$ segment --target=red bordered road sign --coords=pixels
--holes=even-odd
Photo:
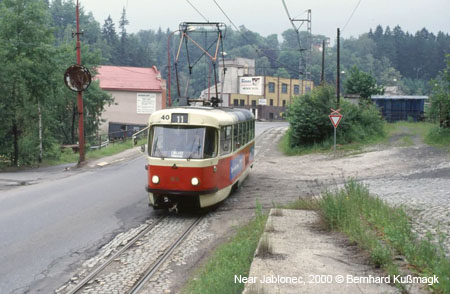
[[[342,120],[342,116],[339,112],[336,112],[331,114],[330,113],[329,117],[335,129],[339,125],[341,118]]]

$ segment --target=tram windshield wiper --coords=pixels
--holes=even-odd
[[[157,137],[154,144],[153,149],[152,156],[154,152],[155,154],[155,150],[159,152],[161,158],[164,159],[164,157],[160,149],[157,144],[158,142],[159,137]]]
[[[200,139],[198,138],[194,138],[194,139],[191,146],[191,151],[188,157],[187,156],[187,160],[190,160],[191,159],[193,154],[198,153],[200,153],[201,146],[200,143]],[[195,143],[196,139],[198,141],[197,150],[193,150],[194,148]]]

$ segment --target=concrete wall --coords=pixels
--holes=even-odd
[[[255,59],[238,58],[229,60],[225,60],[225,67],[227,70],[225,76],[224,86],[223,93],[239,93],[239,77],[246,75],[254,76],[255,72]],[[222,82],[223,78],[222,63],[223,62],[219,61],[219,81]]]
[[[111,105],[106,107],[106,109],[102,115],[102,119],[105,120],[100,127],[100,131],[103,133],[108,133],[108,126],[109,122],[115,123],[134,125],[146,125],[150,114],[137,114],[137,93],[152,93],[154,92],[134,91],[135,92],[127,91],[111,91],[107,90],[114,98],[114,103]],[[156,110],[161,110],[159,109],[165,108],[165,89],[162,93],[156,93]]]

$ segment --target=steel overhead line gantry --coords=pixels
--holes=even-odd
[[[299,80],[301,84],[301,94],[303,94],[304,84],[304,80],[310,80],[311,78],[312,49],[312,35],[311,31],[312,17],[311,9],[307,9],[307,18],[302,19],[292,18],[290,14],[286,4],[284,0],[282,0],[283,5],[287,15],[297,36],[297,39],[299,47],[300,54],[299,67]],[[307,29],[308,35],[307,42],[307,46],[303,47],[302,48],[299,31],[305,22],[307,23]],[[305,59],[305,57],[303,51],[307,51]],[[295,22],[299,23],[298,28],[295,24]]]
[[[187,102],[200,102],[195,99],[189,99],[187,96],[192,70],[196,63],[204,56],[208,58],[211,62],[213,69],[215,92],[215,97],[212,97],[209,102],[213,106],[218,106],[218,104],[222,102],[223,89],[220,90],[220,99],[219,94],[217,72],[217,62],[221,56],[223,64],[223,77],[225,74],[225,69],[223,43],[224,33],[226,30],[226,26],[224,23],[216,22],[184,22],[179,25],[179,31],[181,34],[180,40],[174,63],[176,76],[178,97],[181,97],[180,82],[178,72],[178,63],[183,45],[185,45],[187,59],[189,71],[189,76],[184,95],[187,99]],[[210,46],[203,46],[189,34],[194,33],[197,32],[205,32],[212,31],[218,36]],[[201,54],[199,58],[193,62],[191,62],[191,55],[189,51],[188,43],[193,44],[196,48],[200,50]],[[214,47],[213,53],[209,50]]]

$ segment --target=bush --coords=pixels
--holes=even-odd
[[[432,128],[426,136],[425,141],[429,144],[439,146],[443,146],[447,147],[450,146],[450,129],[437,126],[433,128]]]
[[[333,127],[328,116],[331,112],[331,108],[336,109],[335,91],[333,87],[329,86],[321,86],[306,94],[294,100],[287,110],[287,119],[290,123],[291,127],[289,134],[289,141],[290,147],[305,146],[309,146],[317,144],[322,144],[333,137]],[[343,144],[362,141],[371,137],[384,134],[383,121],[380,113],[376,106],[369,102],[357,106],[345,101],[341,101],[340,112],[343,116],[338,128],[339,134],[336,141],[340,144]]]

